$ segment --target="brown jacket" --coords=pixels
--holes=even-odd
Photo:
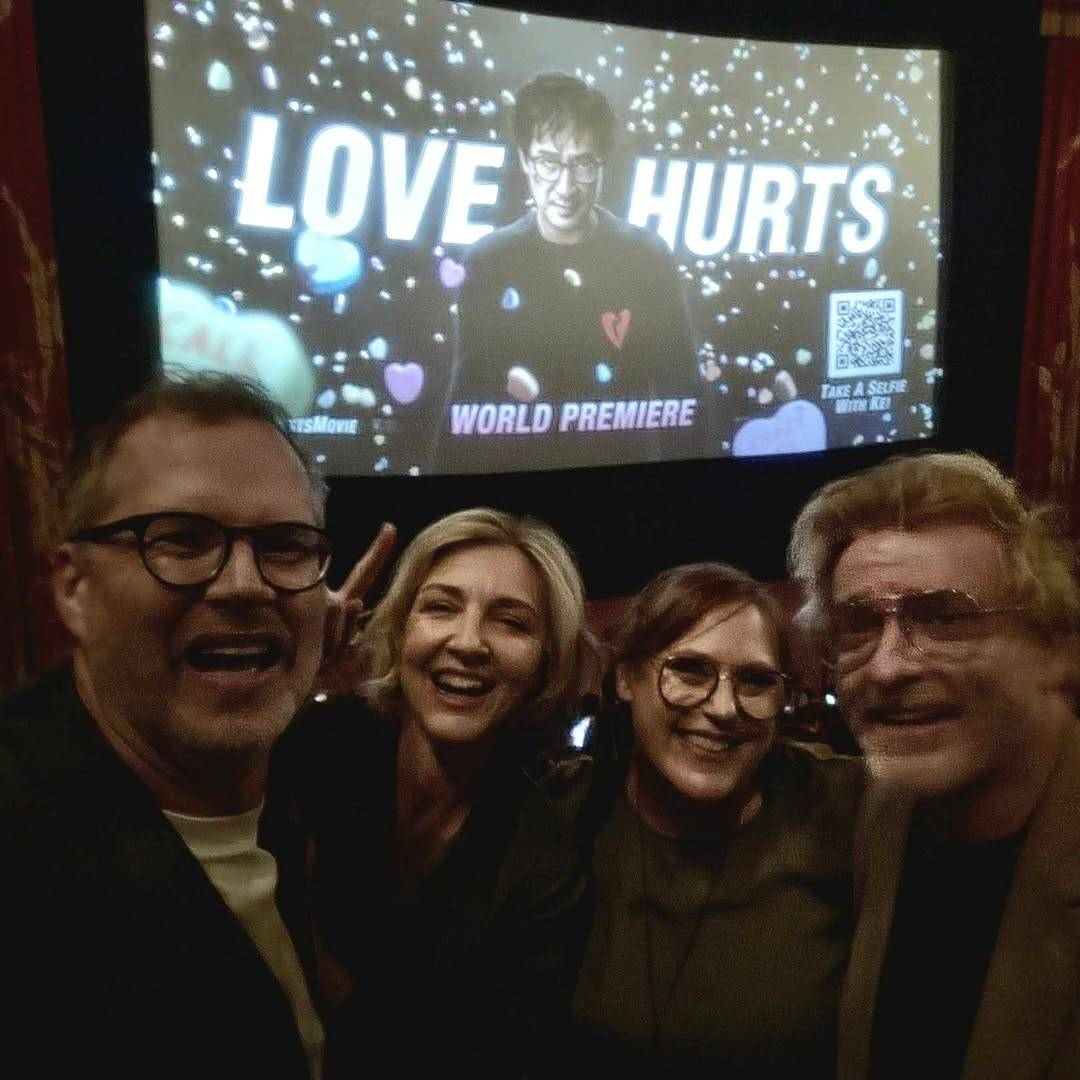
[[[1033,815],[1006,904],[966,1056],[961,1080],[1074,1080],[1080,1076],[1080,728],[1069,728],[1046,790]],[[839,1080],[863,1080],[867,1077],[876,994],[889,937],[911,815],[911,805],[872,788],[864,801],[856,837],[855,866],[857,926],[840,1006]]]

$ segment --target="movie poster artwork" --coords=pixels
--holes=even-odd
[[[329,475],[503,472],[694,458],[792,453],[925,438],[934,432],[936,390],[942,376],[937,317],[940,260],[941,58],[936,51],[722,39],[555,18],[435,0],[149,1],[148,12],[163,363],[238,372],[260,381],[288,410],[291,426]],[[589,123],[550,124],[515,139],[514,115],[566,96],[590,103]]]

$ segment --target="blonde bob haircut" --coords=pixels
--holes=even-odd
[[[826,485],[815,494],[800,513],[794,525],[788,554],[790,573],[804,585],[806,599],[797,619],[808,630],[819,634],[827,632],[832,573],[843,552],[860,535],[882,529],[912,530],[933,524],[960,523],[980,526],[998,535],[1011,577],[1014,602],[1028,608],[1027,620],[1032,629],[1050,639],[1068,638],[1080,631],[1080,592],[1075,575],[1076,557],[1071,545],[1057,538],[1049,512],[1027,508],[1012,480],[979,454],[967,453],[932,453],[893,457],[878,465]]]
[[[540,693],[524,706],[524,722],[539,722],[566,706],[576,705],[583,692],[591,657],[590,639],[585,626],[584,590],[574,556],[554,530],[540,521],[488,508],[475,508],[455,512],[432,523],[422,530],[400,555],[389,588],[367,623],[359,646],[368,663],[369,679],[363,689],[375,710],[390,715],[401,705],[400,665],[405,626],[417,594],[434,565],[453,550],[472,546],[509,545],[522,552],[538,572],[544,600],[544,633]]]

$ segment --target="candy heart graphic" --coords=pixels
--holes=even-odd
[[[340,238],[328,236],[306,229],[297,239],[294,252],[294,259],[304,270],[311,288],[316,294],[325,295],[339,292],[357,283],[363,272],[362,253],[356,245]]]
[[[424,381],[424,370],[420,365],[414,362],[407,363],[390,363],[384,370],[384,380],[388,391],[395,401],[401,404],[410,404],[418,398],[422,390]]]
[[[466,275],[466,269],[464,265],[447,256],[440,261],[438,268],[438,275],[442,284],[449,289],[456,288],[464,282]]]
[[[732,451],[734,456],[758,456],[816,451],[826,449],[826,424],[824,415],[817,405],[801,399],[785,403],[771,418],[753,419],[744,424],[734,436]]]
[[[235,302],[230,308],[219,304],[200,288],[161,277],[159,281],[159,301],[162,363],[195,372],[214,370],[253,378],[294,417],[307,415],[315,393],[315,378],[307,352],[287,321],[268,312],[237,312]]]
[[[233,80],[229,67],[218,59],[211,63],[207,73],[207,86],[212,90],[225,94],[233,89]]]
[[[534,401],[540,394],[540,385],[534,374],[522,366],[515,366],[508,370],[506,388],[509,396],[517,401],[525,403]]]
[[[612,310],[602,313],[601,320],[602,326],[608,339],[617,349],[621,349],[628,333],[631,321],[631,311],[623,308],[617,315]]]

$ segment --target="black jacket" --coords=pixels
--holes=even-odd
[[[9,1001],[0,1012],[5,1076],[18,1077],[102,1076],[115,1080],[239,1080],[308,1080],[308,1068],[288,1001],[258,951],[145,787],[110,750],[77,695],[69,670],[52,674],[0,706],[0,923],[7,929],[0,956]],[[285,813],[265,812],[260,839],[278,857],[280,909],[310,972],[311,946],[296,929],[303,925],[301,893],[304,841]]]
[[[433,1070],[454,1075],[521,1077],[533,1070],[568,1017],[569,1001],[587,923],[586,871],[568,827],[552,803],[579,783],[572,767],[544,777],[543,788],[522,767],[522,754],[511,735],[484,777],[466,823],[416,901],[405,906],[394,899],[391,888],[398,724],[373,714],[362,699],[347,697],[311,707],[279,744],[275,765],[279,776],[295,792],[315,841],[314,881],[318,922],[329,951],[348,969],[356,988],[352,999],[328,1031],[326,1077],[367,1076],[378,1061],[399,1076],[426,1076]]]

